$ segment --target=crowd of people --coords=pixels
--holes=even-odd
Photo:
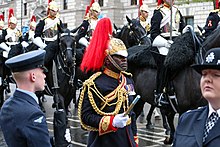
[[[92,147],[114,146],[133,147],[138,147],[138,138],[135,113],[129,108],[136,95],[134,85],[131,74],[127,72],[127,60],[128,52],[123,42],[119,39],[112,37],[112,21],[107,17],[100,19],[101,8],[98,2],[93,2],[86,13],[77,33],[76,39],[78,47],[83,46],[86,48],[80,68],[84,73],[94,73],[89,79],[84,82],[80,95],[78,107],[78,115],[82,128],[88,130],[89,134],[87,146]],[[17,87],[12,96],[6,100],[1,109],[0,116],[0,123],[6,142],[9,147],[20,146],[54,146],[53,137],[49,136],[45,115],[39,107],[39,100],[34,92],[44,90],[45,82],[45,69],[44,65],[52,61],[56,53],[56,48],[47,48],[48,44],[53,43],[57,38],[60,29],[64,27],[59,15],[59,7],[55,1],[51,1],[48,5],[47,16],[36,23],[36,18],[33,16],[30,21],[30,29],[23,37],[21,32],[17,27],[17,20],[13,13],[13,9],[9,9],[9,16],[8,27],[4,30],[4,18],[0,15],[0,46],[4,51],[4,57],[7,58],[9,53],[13,46],[20,44],[24,49],[32,43],[39,47],[39,50],[27,52],[13,57],[7,60],[5,64],[9,68],[16,83]],[[220,113],[220,100],[219,87],[220,67],[219,63],[220,57],[220,48],[209,49],[204,58],[204,63],[192,66],[201,75],[201,86],[202,95],[208,102],[208,106],[187,112],[180,117],[173,144],[174,147],[188,146],[192,147],[197,146],[208,146],[212,147],[218,144],[220,133],[217,128],[220,124],[218,120]],[[139,9],[140,13],[137,19],[146,31],[146,35],[151,38],[153,47],[157,47],[158,52],[151,52],[157,64],[157,75],[156,79],[157,83],[154,93],[156,106],[168,105],[167,97],[164,97],[164,93],[168,93],[168,97],[175,103],[176,99],[175,91],[173,86],[169,80],[169,69],[163,63],[174,38],[191,29],[184,23],[182,14],[174,4],[174,0],[163,0],[154,11],[151,19],[148,18],[150,12],[149,8],[146,4],[142,4]],[[217,28],[219,20],[218,12],[212,12],[207,20],[206,24],[204,28],[208,33]],[[67,131],[64,138],[70,142],[70,135]],[[45,61],[45,56],[49,57],[49,61]],[[50,53],[50,57],[46,56]]]

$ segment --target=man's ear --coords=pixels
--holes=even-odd
[[[29,77],[32,82],[35,82],[36,80],[36,76],[34,72],[30,72],[32,73],[29,73]]]

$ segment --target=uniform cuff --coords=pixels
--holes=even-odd
[[[103,116],[99,124],[99,136],[104,135],[104,134],[117,131],[117,127],[116,129],[112,124],[114,117],[115,116]]]
[[[138,147],[138,145],[139,141],[138,136],[134,136],[134,139],[136,143],[136,147]]]

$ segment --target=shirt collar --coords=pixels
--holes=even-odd
[[[16,90],[20,91],[21,92],[25,93],[31,96],[37,103],[38,105],[39,103],[38,98],[35,93],[25,90],[17,88]]]
[[[213,112],[217,112],[219,117],[220,117],[220,109],[219,109],[216,111],[214,110],[210,103],[207,105],[209,106],[209,110],[208,117],[210,117],[210,116]]]

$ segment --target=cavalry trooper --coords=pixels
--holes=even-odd
[[[149,15],[149,9],[148,5],[144,4],[142,6],[141,4],[140,11],[140,15],[138,19],[140,20],[140,25],[141,23],[142,27],[146,29],[147,34],[149,34],[150,30],[150,24],[147,20],[147,19]]]
[[[80,27],[78,32],[77,39],[78,43],[85,46],[88,46],[89,41],[96,26],[99,19],[100,11],[101,13],[101,8],[98,2],[94,2],[90,8],[89,11],[90,12],[86,14],[82,24],[80,26],[82,27]]]
[[[16,29],[17,25],[17,20],[15,16],[14,15],[14,11],[11,7],[9,10],[9,24],[8,28],[4,29],[2,33],[3,37],[0,43],[3,43],[5,46],[4,50],[8,53],[9,53],[9,50],[10,52],[12,46],[19,44],[22,42],[22,33],[17,27]],[[6,59],[8,56],[8,54],[5,54]]]
[[[128,115],[125,114],[134,98],[135,93],[132,79],[130,74],[125,72],[127,68],[127,57],[128,55],[127,50],[123,42],[119,39],[111,38],[112,32],[112,25],[110,19],[106,17],[100,20],[97,25],[92,38],[88,47],[87,48],[82,61],[81,67],[82,71],[86,71],[87,72],[91,71],[96,72],[89,79],[84,82],[79,101],[78,110],[78,114],[82,127],[90,132],[89,134],[87,146],[90,147],[136,147],[137,145],[137,135],[137,130],[136,125],[135,114],[132,110],[128,111]]]
[[[39,21],[39,22],[36,27],[34,38],[34,39],[33,43],[35,44],[42,49],[43,49],[50,43],[56,40],[57,40],[57,36],[59,32],[59,27],[63,28],[63,26],[62,22],[58,16],[59,7],[55,1],[50,1],[48,5],[48,14],[46,17]],[[49,53],[47,52],[52,52],[50,53],[56,52],[51,50],[46,50],[47,54]],[[46,58],[45,60],[47,60]]]
[[[167,104],[167,100],[164,95],[163,93],[168,93],[169,97],[169,98],[176,99],[174,92],[174,89],[171,83],[171,89],[173,89],[168,92],[166,88],[168,83],[169,76],[168,73],[169,73],[168,69],[164,64],[164,60],[169,50],[171,43],[172,45],[172,40],[169,40],[170,36],[170,31],[172,31],[172,36],[170,37],[176,37],[181,34],[182,31],[185,26],[182,15],[181,14],[177,7],[172,4],[174,4],[174,0],[163,0],[162,5],[163,6],[158,6],[158,7],[154,12],[153,16],[151,20],[151,26],[150,35],[153,42],[152,46],[158,47],[159,53],[153,52],[151,53],[154,57],[157,64],[158,69],[157,70],[157,76],[156,81],[157,83],[155,93],[155,103],[160,106],[162,103]],[[171,6],[172,8],[172,24],[171,21]]]
[[[24,39],[27,43],[31,44],[33,42],[35,33],[36,25],[36,17],[33,15],[30,21],[29,27],[29,31],[25,33],[24,38],[23,36],[23,41]]]

